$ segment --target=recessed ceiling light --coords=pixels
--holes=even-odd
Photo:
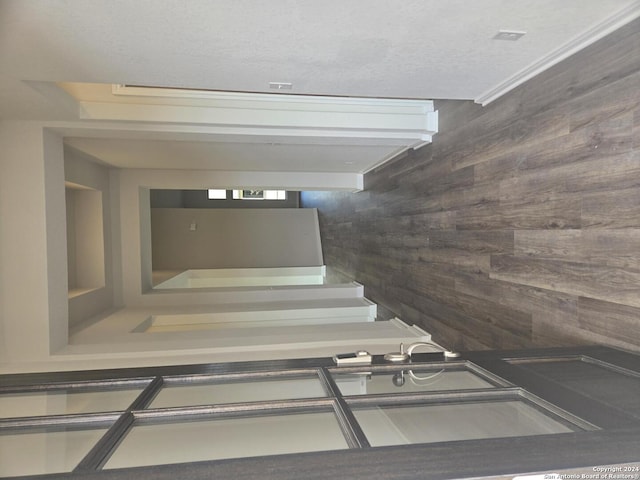
[[[526,34],[526,31],[506,30],[501,30],[492,38],[496,40],[516,41]]]
[[[292,89],[292,83],[288,82],[269,82],[269,87],[272,89],[282,90],[284,89],[288,90]]]

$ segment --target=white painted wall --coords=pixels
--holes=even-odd
[[[49,323],[48,333],[49,337],[49,351],[54,352],[65,346],[68,341],[68,303],[65,297],[69,289],[66,284],[67,272],[66,247],[66,219],[64,173],[64,154],[62,137],[45,128],[42,133],[43,142],[42,147],[42,161],[44,165],[44,177],[46,233],[46,260],[48,285],[47,292]]]
[[[11,362],[46,358],[50,353],[66,346],[68,335],[66,228],[63,145],[60,137],[43,129],[41,124],[32,122],[1,122],[0,127],[1,170],[0,179],[0,362]]]
[[[74,301],[69,311],[65,185],[65,156],[61,134],[49,129],[52,125],[40,122],[0,122],[0,371],[50,371],[56,369],[82,369],[139,364],[145,359],[158,364],[176,361],[215,361],[205,351],[187,341],[183,350],[167,357],[169,345],[160,341],[154,348],[153,359],[146,353],[109,354],[114,348],[127,350],[125,337],[118,339],[104,351],[93,354],[91,344],[80,352],[67,348],[70,313],[73,324],[108,305],[136,308],[147,300],[143,294],[151,285],[150,211],[147,200],[149,188],[203,189],[217,187],[356,190],[362,188],[362,176],[353,174],[233,172],[164,170],[97,170],[82,161],[67,169],[68,175],[77,166],[76,177],[67,179],[102,190],[105,217],[111,216],[105,223],[105,257],[111,255],[112,262],[105,261],[105,277],[110,268],[111,278],[99,293],[104,296],[97,300],[85,296],[87,311]],[[215,291],[200,294],[151,294],[151,304],[173,305],[176,298],[189,299],[200,305],[217,296]],[[301,356],[295,341],[288,355]],[[273,359],[281,354],[277,348],[268,353]],[[111,304],[107,291],[110,284],[112,288]],[[179,305],[173,312],[183,310]]]

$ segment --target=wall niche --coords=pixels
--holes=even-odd
[[[66,181],[65,185],[66,201],[67,239],[68,283],[69,299],[105,286],[105,262],[103,204],[102,192],[86,186]]]

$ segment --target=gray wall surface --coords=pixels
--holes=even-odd
[[[316,209],[205,209],[151,208],[152,250],[153,270],[173,270],[192,269],[314,266],[323,264]],[[196,224],[196,230],[191,230],[191,224]]]

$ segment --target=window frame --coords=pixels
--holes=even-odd
[[[288,196],[286,190],[277,190],[269,189],[261,190],[239,189],[232,189],[232,200],[239,200],[262,201],[264,200],[269,201],[286,201]],[[267,198],[267,192],[275,192],[277,198]],[[244,192],[261,192],[261,196],[253,196]]]
[[[225,189],[208,188],[207,191],[207,196],[208,200],[228,200],[229,194],[229,190]],[[224,197],[216,197],[214,193],[212,192],[224,192]]]
[[[538,358],[586,358],[590,362],[613,366],[617,374],[622,371],[640,375],[640,356],[605,347],[583,347],[568,349],[526,350],[513,352],[469,352],[454,360],[444,360],[439,353],[417,354],[410,366],[435,369],[442,366],[459,367],[463,365],[499,380],[502,385],[491,389],[439,392],[415,392],[350,396],[341,394],[330,372],[362,371],[361,367],[336,367],[330,359],[277,360],[273,361],[122,369],[98,371],[8,375],[0,375],[0,393],[57,389],[69,385],[84,388],[114,386],[132,381],[149,382],[129,408],[119,413],[103,412],[0,420],[0,433],[20,429],[113,423],[101,440],[94,446],[71,474],[63,474],[65,478],[80,474],[85,478],[127,478],[134,474],[142,479],[155,478],[158,473],[182,476],[186,468],[193,478],[237,478],[238,471],[266,478],[310,478],[315,474],[363,479],[369,477],[372,467],[382,477],[393,478],[409,471],[420,472],[421,478],[459,478],[467,476],[489,476],[542,471],[574,467],[587,458],[596,466],[628,462],[640,448],[640,419],[604,402],[589,398],[564,385],[521,368],[517,363]],[[342,450],[128,468],[98,471],[132,425],[178,418],[204,418],[255,415],[269,411],[290,412],[332,408],[351,449]],[[349,408],[354,405],[460,402],[464,400],[522,398],[575,424],[577,416],[583,432],[523,437],[495,438],[371,448]],[[170,384],[177,378],[232,380],[305,375],[316,373],[328,396],[319,398],[182,407],[178,408],[145,410],[166,382]],[[388,371],[407,366],[386,364],[381,356],[375,356],[371,371]],[[56,478],[59,474],[44,476],[18,478]]]

